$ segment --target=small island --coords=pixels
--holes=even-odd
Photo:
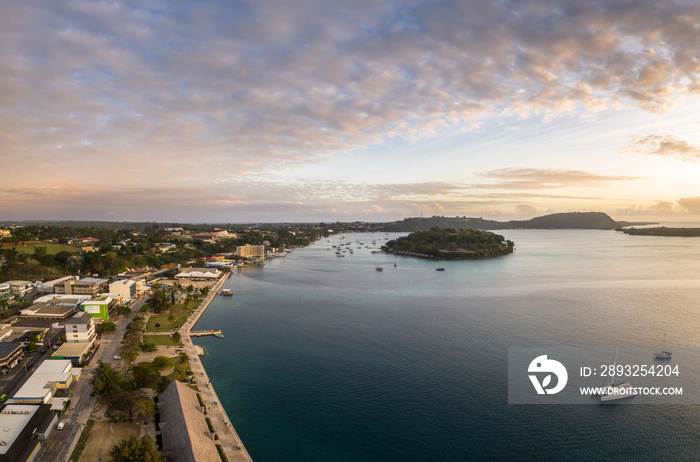
[[[459,229],[434,227],[429,230],[413,232],[407,236],[389,241],[382,248],[385,252],[398,255],[413,256],[424,258],[459,260],[460,259],[475,259],[510,254],[514,249],[514,243],[500,235],[491,232],[473,229]]]
[[[678,228],[657,227],[653,228],[622,228],[618,230],[626,234],[631,235],[656,236],[675,237],[700,237],[700,228]]]

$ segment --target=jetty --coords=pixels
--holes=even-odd
[[[200,360],[190,362],[190,366],[197,383],[198,388],[204,404],[208,410],[208,416],[219,438],[217,442],[230,462],[253,462],[235,430],[218,397]],[[196,331],[190,331],[219,291],[231,273],[226,273],[216,284],[202,302],[195,310],[180,330],[182,337],[184,350],[192,358],[197,358],[197,353],[191,337],[196,335]]]
[[[189,331],[189,335],[192,336],[208,336],[210,335],[215,336],[220,338],[224,338],[224,336],[221,330],[219,329],[214,329],[216,330],[211,330]]]

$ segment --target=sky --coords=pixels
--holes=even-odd
[[[617,220],[700,221],[700,3],[688,0],[494,0],[414,1],[364,0],[152,1],[0,0],[0,221],[38,219],[239,223],[295,221],[390,221],[409,217],[437,215],[516,219],[567,211],[604,211]]]

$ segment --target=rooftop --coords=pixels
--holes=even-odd
[[[0,428],[2,428],[0,439],[7,442],[5,445],[0,445],[0,455],[6,455],[14,443],[32,419],[39,408],[39,405],[29,405],[9,404],[4,406],[0,414]]]
[[[6,358],[15,352],[19,348],[21,348],[21,344],[13,342],[0,342],[0,359]]]
[[[66,320],[64,324],[66,327],[70,325],[77,324],[87,324],[94,318],[91,314],[84,312],[79,312],[67,320]]]

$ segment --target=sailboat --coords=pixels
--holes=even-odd
[[[600,396],[601,403],[607,403],[623,399],[632,398],[637,394],[629,382],[624,382],[617,384],[615,384],[614,376],[612,375],[610,384],[604,388],[607,388]],[[613,367],[613,372],[615,369],[618,351],[618,347],[616,347],[616,352]]]
[[[665,343],[666,333],[664,333],[664,338],[661,351],[655,352],[654,355],[656,359],[671,359],[672,357],[672,352],[669,348],[668,351],[665,347]]]

